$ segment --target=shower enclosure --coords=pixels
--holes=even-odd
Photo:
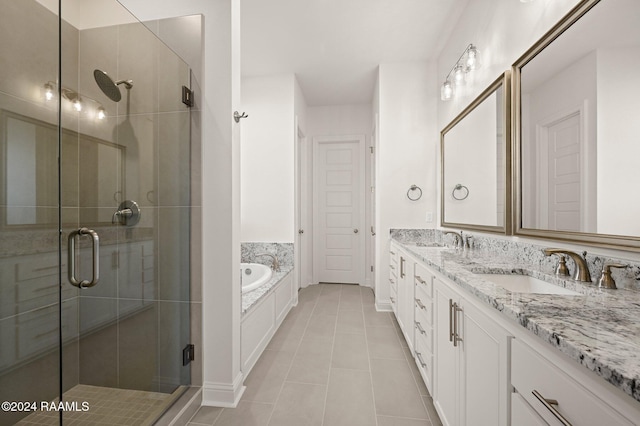
[[[0,424],[152,424],[190,383],[190,261],[191,170],[190,107],[182,99],[189,92],[191,77],[189,66],[114,0],[0,0],[0,325],[0,402],[9,401],[0,412]]]

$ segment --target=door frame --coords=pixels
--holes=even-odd
[[[318,270],[318,259],[320,254],[319,219],[316,210],[318,206],[318,168],[316,164],[320,144],[327,144],[351,141],[358,141],[359,169],[358,200],[359,204],[358,225],[359,232],[357,237],[360,253],[359,265],[357,265],[357,270],[358,284],[361,286],[366,286],[366,276],[365,271],[368,260],[366,254],[366,248],[365,237],[368,230],[364,229],[366,225],[366,195],[365,197],[367,163],[365,154],[366,150],[366,136],[363,134],[346,134],[348,135],[324,136],[317,136],[313,137],[313,150],[312,154],[313,174],[313,192],[312,197],[313,215],[313,268],[312,277],[315,284],[319,283]]]

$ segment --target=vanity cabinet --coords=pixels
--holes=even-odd
[[[508,425],[508,355],[510,334],[481,311],[472,300],[459,293],[447,279],[439,274],[434,273],[434,308],[435,312],[434,329],[435,342],[434,365],[434,385],[433,396],[434,404],[444,425]]]
[[[419,262],[415,262],[414,277],[414,344],[415,362],[429,392],[433,394],[433,274]]]
[[[520,340],[514,340],[512,347],[512,353],[511,382],[513,386],[512,403],[513,404],[511,421],[512,425],[530,424],[535,425],[560,425],[564,424],[581,425],[632,425],[638,423],[633,423],[616,411],[582,382],[571,376],[559,366],[555,365],[534,349]]]
[[[398,255],[399,249],[396,245],[392,244],[389,253],[389,259],[390,257],[389,266],[389,285],[390,301],[392,309],[397,318],[398,312],[397,308],[398,306],[398,291],[397,284],[398,280],[397,276],[398,264]]]

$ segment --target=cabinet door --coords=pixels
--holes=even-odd
[[[506,426],[508,421],[507,401],[509,397],[508,393],[508,333],[463,297],[461,301],[461,310],[458,314],[461,321],[457,331],[462,339],[459,343],[460,352],[461,388],[460,400],[461,406],[461,415],[460,424],[470,426],[482,426],[487,425]]]
[[[435,348],[434,357],[434,389],[433,402],[444,426],[459,426],[458,405],[459,359],[459,347],[454,347],[450,338],[452,314],[451,304],[459,302],[459,296],[437,277],[434,277],[434,302],[435,306],[434,333]]]

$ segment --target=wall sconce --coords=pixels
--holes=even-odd
[[[480,67],[480,57],[478,49],[473,44],[469,44],[449,72],[445,78],[445,81],[441,88],[441,100],[446,101],[452,98],[456,88],[465,84],[466,74]]]
[[[104,120],[106,117],[106,111],[102,104],[95,100],[63,86],[60,91],[62,98],[70,102],[73,108],[76,112],[81,113],[84,111],[91,117],[92,116],[100,120]],[[50,81],[44,84],[44,94],[46,101],[52,101],[56,96],[56,83]]]

